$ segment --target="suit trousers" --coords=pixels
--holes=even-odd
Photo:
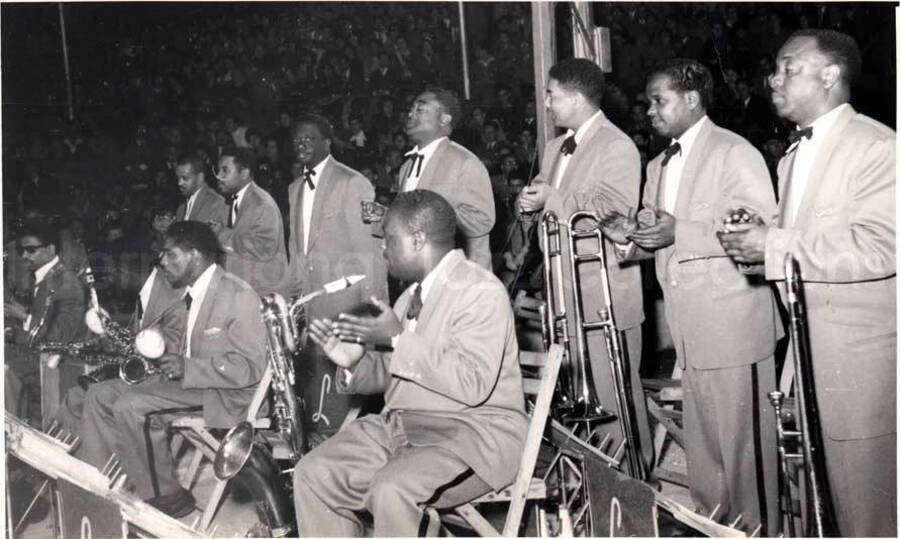
[[[824,435],[824,451],[829,482],[841,535],[847,537],[897,537],[896,432],[876,437],[851,440],[834,440]]]
[[[730,523],[742,515],[739,528],[752,532],[761,522],[760,537],[777,532],[777,474],[776,431],[774,413],[768,402],[768,393],[776,388],[774,355],[754,364],[720,369],[694,369],[688,360],[682,383],[684,392],[683,401],[684,440],[690,491],[697,511],[708,515],[719,505],[715,520]]]
[[[300,459],[294,470],[294,500],[300,536],[359,537],[365,531],[356,512],[366,510],[373,515],[375,536],[416,536],[422,534],[424,505],[434,503],[444,490],[461,482],[471,483],[473,476],[480,485],[476,488],[469,488],[464,496],[451,502],[442,498],[440,506],[457,505],[471,500],[489,491],[490,487],[473,475],[469,466],[453,453],[439,446],[414,446],[409,443],[402,422],[402,412],[366,416],[355,421]]]
[[[83,460],[101,469],[112,454],[116,455],[136,494],[142,499],[171,494],[182,488],[175,477],[175,464],[169,448],[167,428],[173,414],[202,410],[203,390],[182,390],[180,381],[166,379],[157,375],[131,387],[120,380],[111,380],[92,385],[86,393],[80,433],[83,440],[77,454]]]
[[[640,325],[623,331],[623,343],[627,348],[629,360],[629,374],[631,389],[631,398],[633,403],[643,457],[648,469],[653,461],[653,442],[648,418],[646,401],[640,375],[642,344],[642,331]],[[588,334],[588,352],[591,359],[591,369],[597,395],[604,407],[613,412],[616,410],[616,391],[613,383],[611,367],[604,337],[602,331],[594,330]],[[601,438],[608,433],[612,442],[609,447],[617,447],[621,439],[621,433],[617,420],[595,426],[595,430],[599,431]]]

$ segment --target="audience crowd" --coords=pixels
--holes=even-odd
[[[375,185],[377,198],[386,203],[398,189],[398,171],[412,145],[404,133],[405,117],[415,96],[425,85],[440,85],[464,94],[457,5],[450,3],[332,3],[311,5],[156,6],[152,9],[169,14],[169,22],[150,21],[139,35],[109,23],[73,72],[76,121],[50,121],[34,115],[11,124],[28,126],[14,133],[3,129],[5,242],[14,238],[17,223],[27,216],[53,217],[64,231],[64,259],[75,268],[92,265],[104,303],[127,312],[159,249],[158,232],[181,200],[175,176],[176,160],[189,153],[201,156],[207,164],[206,181],[215,188],[213,168],[223,148],[232,144],[253,149],[259,161],[256,182],[271,193],[285,215],[288,210],[287,185],[299,176],[289,131],[293,120],[306,111],[326,115],[336,127],[332,148],[335,157],[362,172]],[[896,80],[892,7],[882,4],[623,4],[610,2],[595,5],[595,22],[610,29],[612,60],[603,111],[636,142],[645,163],[669,142],[650,134],[643,77],[655,63],[673,57],[698,58],[718,77],[712,117],[718,123],[743,135],[763,152],[771,171],[784,150],[787,128],[770,110],[764,78],[772,71],[774,51],[795,28],[831,27],[856,37],[864,54],[864,71],[853,106],[893,127],[895,86],[883,82]],[[523,286],[540,286],[540,277],[518,272],[539,261],[527,252],[531,227],[518,222],[511,201],[537,171],[536,108],[534,89],[530,8],[527,2],[469,6],[468,59],[471,95],[453,138],[481,157],[491,174],[498,219],[491,237],[497,270],[510,285],[518,274]],[[12,274],[7,260],[7,293],[27,293],[26,278]]]

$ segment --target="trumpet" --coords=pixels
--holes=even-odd
[[[826,467],[816,393],[814,383],[803,285],[799,265],[792,255],[787,254],[784,264],[786,295],[794,369],[794,386],[796,405],[796,430],[787,430],[784,425],[784,394],[779,391],[771,391],[768,396],[776,417],[776,438],[779,456],[778,461],[780,480],[780,510],[790,536],[797,536],[793,509],[794,503],[789,462],[795,460],[802,464],[805,492],[805,524],[802,535],[812,537],[840,536],[827,480]],[[794,452],[789,452],[787,445],[788,440],[796,441],[800,448]]]

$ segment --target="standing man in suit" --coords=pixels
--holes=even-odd
[[[248,149],[230,147],[224,151],[218,162],[217,177],[220,189],[226,196],[225,223],[214,220],[207,222],[217,235],[226,254],[224,269],[248,282],[260,296],[279,291],[287,272],[287,260],[281,214],[271,196],[253,181],[256,159]]]
[[[457,123],[461,120],[461,108],[458,98],[450,91],[440,88],[432,88],[417,96],[407,116],[406,134],[416,146],[406,155],[407,159],[401,167],[399,175],[401,193],[416,189],[429,189],[441,195],[454,207],[458,221],[458,229],[461,236],[457,245],[463,247],[467,257],[486,268],[491,269],[491,256],[489,242],[489,234],[495,223],[495,208],[490,177],[486,168],[476,155],[457,143],[450,141],[449,137]]]
[[[641,174],[638,150],[630,138],[611,123],[599,108],[605,85],[603,73],[599,66],[585,59],[567,59],[550,68],[545,104],[556,126],[567,129],[567,133],[550,141],[545,149],[540,173],[519,195],[517,205],[522,212],[554,211],[563,223],[577,210],[593,210],[596,204],[606,211],[616,211],[624,214],[633,213],[638,206]],[[627,365],[643,454],[647,463],[652,462],[652,444],[640,374],[641,350],[641,324],[644,318],[640,267],[630,262],[617,263],[611,241],[604,241],[615,320],[619,330],[623,331],[630,361]],[[616,393],[612,379],[606,345],[602,331],[587,332],[588,347],[587,351],[597,395],[604,407],[615,411]],[[594,263],[582,265],[581,274],[583,308],[588,320],[601,308],[605,309],[599,269]],[[622,437],[615,421],[596,426],[604,433],[609,433],[615,448]],[[571,298],[573,280],[567,265],[563,263],[565,294]],[[576,327],[569,305],[569,328]],[[569,260],[568,248],[564,245],[563,260]]]
[[[224,198],[208,186],[205,179],[204,166],[202,159],[194,154],[189,154],[178,159],[175,169],[178,187],[185,200],[178,206],[175,217],[176,220],[193,220],[202,222],[213,221],[223,222],[227,221],[227,207],[224,202]]]
[[[714,124],[706,115],[713,95],[713,78],[708,69],[695,60],[675,59],[664,64],[649,75],[646,90],[650,105],[648,113],[655,132],[672,141],[668,148],[648,164],[642,211],[654,216],[640,228],[631,220],[627,237],[620,230],[607,230],[608,236],[623,242],[634,241],[629,248],[635,259],[648,252],[655,257],[657,278],[664,294],[666,319],[674,343],[679,366],[684,370],[684,436],[690,492],[698,511],[707,515],[720,504],[719,516],[729,523],[742,514],[741,527],[752,532],[761,523],[763,535],[775,533],[777,488],[774,414],[768,404],[767,394],[775,388],[774,352],[777,339],[783,335],[771,289],[763,283],[751,281],[724,252],[716,237],[728,209],[740,207],[756,215],[770,215],[776,204],[763,157],[747,140]]]
[[[799,263],[804,283],[815,388],[817,392],[827,471],[841,536],[896,536],[896,206],[895,132],[871,118],[857,113],[849,103],[851,87],[861,72],[861,55],[853,38],[832,30],[801,30],[793,34],[778,52],[776,72],[768,78],[777,115],[796,123],[795,141],[778,164],[780,200],[775,222],[743,225],[722,236],[723,248],[736,262],[751,264],[770,281],[782,282],[785,256],[790,252]]]
[[[364,531],[354,512],[368,509],[374,516],[374,536],[418,536],[423,514],[422,506],[448,485],[459,482],[459,489],[467,492],[458,503],[509,485],[515,477],[527,427],[513,318],[505,288],[491,273],[465,258],[461,250],[453,250],[457,222],[451,205],[434,191],[420,190],[399,194],[384,219],[385,255],[391,275],[403,282],[414,282],[397,301],[393,309],[378,300],[380,316],[363,324],[318,319],[311,324],[311,336],[341,369],[340,388],[349,392],[386,394],[383,412],[359,418],[301,459],[294,470],[294,497],[300,536],[358,536]],[[392,351],[381,352],[358,343],[390,346]]]
[[[194,509],[194,498],[177,481],[166,429],[173,413],[200,410],[208,426],[228,428],[242,420],[265,368],[266,358],[266,333],[260,314],[260,299],[246,282],[223,270],[217,262],[222,254],[217,239],[206,224],[183,220],[170,226],[161,260],[161,272],[174,288],[187,287],[183,300],[186,323],[183,340],[175,354],[168,351],[160,360],[161,373],[129,388],[112,401],[98,398],[109,394],[92,388],[87,397],[81,426],[82,442],[78,455],[90,464],[101,467],[113,452],[117,455],[137,495],[158,509],[176,518],[186,515]]]
[[[339,313],[360,310],[372,296],[383,300],[387,298],[386,271],[378,239],[372,236],[369,226],[362,222],[359,210],[363,201],[374,201],[375,194],[371,183],[358,172],[337,161],[330,153],[333,131],[332,124],[322,116],[309,114],[299,118],[293,127],[293,142],[297,159],[303,168],[301,176],[289,185],[290,217],[290,262],[289,281],[285,288],[288,296],[308,294],[341,277],[357,274],[364,274],[367,278],[356,286],[315,299],[306,306],[307,321],[317,318],[335,318]],[[318,347],[304,347],[300,360],[303,384],[302,392],[312,417],[308,418],[315,431],[325,434],[336,432],[351,405],[351,397],[336,391],[335,368]]]
[[[47,223],[34,221],[24,224],[17,245],[20,254],[34,275],[34,288],[30,306],[26,308],[11,297],[5,301],[4,315],[21,323],[13,328],[13,341],[6,348],[5,389],[5,409],[24,417],[34,412],[22,398],[28,394],[23,385],[35,390],[35,395],[39,392],[37,379],[40,365],[33,346],[45,342],[68,343],[84,336],[86,328],[84,323],[85,303],[85,288],[76,275],[61,262],[58,253],[60,243],[59,231]]]

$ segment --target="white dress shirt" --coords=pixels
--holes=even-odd
[[[663,170],[664,178],[663,207],[667,213],[674,215],[678,192],[685,164],[696,139],[702,127],[709,118],[705,115],[689,128],[677,139],[673,139],[672,143],[679,143],[682,151],[671,156],[666,166]]]
[[[183,220],[189,220],[190,215],[194,204],[201,189],[197,189],[188,199],[186,203],[186,207],[184,216]]]
[[[787,154],[796,147],[796,151],[788,185],[788,190],[785,194],[785,214],[784,225],[793,226],[798,209],[808,185],[811,168],[820,147],[841,111],[850,104],[844,103],[824,114],[810,124],[813,130],[811,138],[802,138],[788,149]]]
[[[323,183],[322,173],[327,162],[332,158],[329,154],[318,164],[313,169],[313,174],[312,179],[315,189],[310,189],[308,183],[302,180],[301,175],[302,191],[302,209],[303,235],[303,245],[304,253],[308,252],[309,237],[315,198],[317,193],[321,190]]]
[[[141,303],[141,317],[138,321],[139,325],[142,325],[143,321],[143,315],[146,311],[150,298],[154,281],[157,274],[157,269],[155,266],[145,281],[139,293],[139,300]]]
[[[237,218],[242,200],[247,190],[252,182],[247,184],[236,193],[236,197],[235,204],[230,207],[231,214],[231,222],[236,224]]]
[[[419,149],[418,145],[413,148],[412,152],[419,153],[424,156],[420,168],[414,163],[410,170],[410,175],[405,178],[400,178],[402,185],[402,193],[416,189],[422,173],[425,169],[431,158],[435,152],[437,147],[442,141],[447,139],[446,135],[437,139],[428,144],[423,148]]]
[[[55,257],[39,268],[34,272],[35,278],[35,282],[33,290],[33,296],[36,295],[39,285],[54,266],[59,262],[59,256],[53,256]],[[32,316],[30,312],[23,324],[24,331],[29,331],[32,318]]]
[[[191,306],[188,315],[185,344],[185,358],[190,358],[191,346],[191,337],[196,320],[208,289],[211,278],[218,264],[211,264],[187,289],[185,295],[190,294],[192,299]]]
[[[569,129],[566,134],[566,138],[574,134],[574,138],[576,145],[581,143],[586,133],[594,122],[603,115],[602,111],[598,110],[576,130]],[[561,180],[567,168],[569,162],[573,154],[561,154],[558,159],[556,172],[552,184],[554,188],[559,189]]]

